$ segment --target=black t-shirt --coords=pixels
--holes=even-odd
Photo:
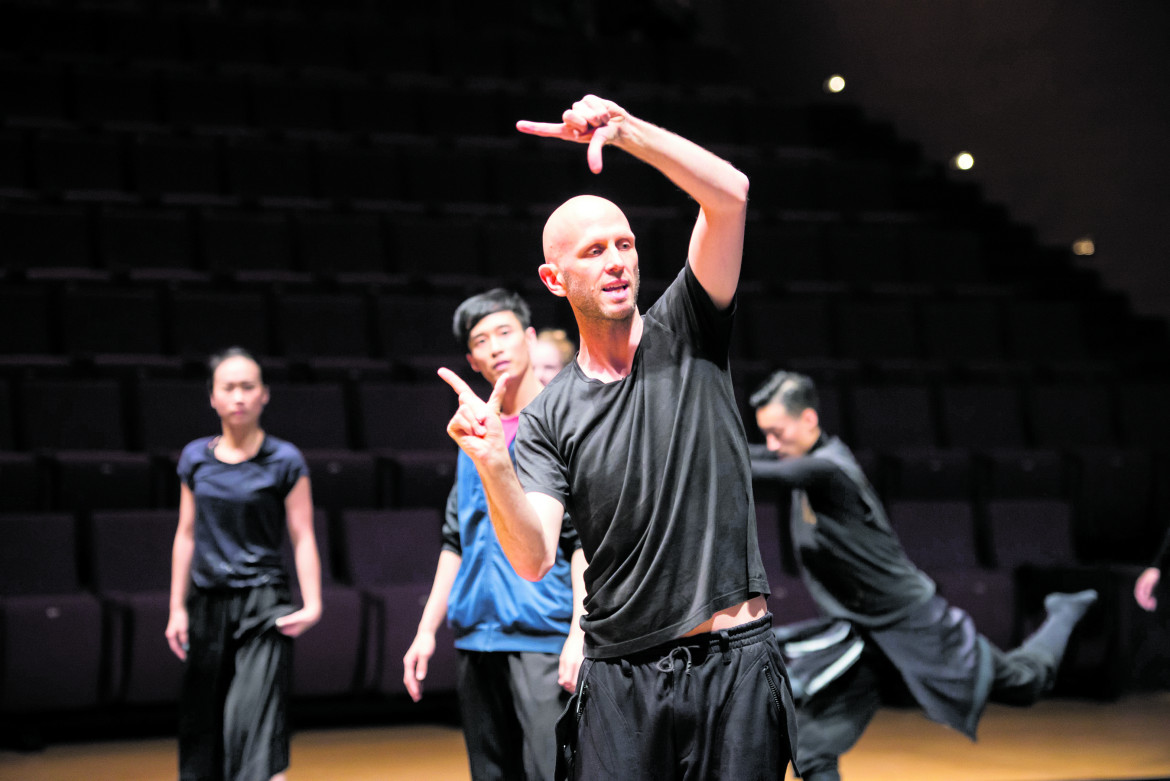
[[[292,443],[267,435],[254,458],[238,463],[229,463],[218,460],[213,451],[218,437],[201,438],[190,443],[184,448],[177,467],[178,476],[193,491],[195,502],[195,545],[191,569],[191,580],[200,588],[244,588],[265,585],[283,585],[288,582],[281,551],[286,525],[285,499],[300,478],[309,473],[303,456]]]
[[[806,456],[771,460],[753,457],[752,471],[755,478],[776,480],[792,489],[791,533],[803,576],[813,598],[827,615],[845,618],[867,627],[884,627],[907,616],[933,596],[935,584],[910,561],[890,525],[880,501],[849,448],[836,437],[822,437]]]
[[[643,317],[643,334],[629,375],[609,384],[587,377],[574,361],[522,412],[515,450],[519,477],[525,491],[544,493],[562,502],[573,520],[588,560],[585,609],[586,653],[593,658],[608,658],[636,652],[684,634],[720,610],[769,591],[758,547],[746,437],[735,400],[727,361],[733,309],[720,313],[688,265]]]

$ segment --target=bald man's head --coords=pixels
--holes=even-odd
[[[609,224],[619,224],[628,233],[632,233],[625,215],[617,205],[602,197],[590,195],[580,195],[570,199],[557,208],[549,217],[543,230],[543,244],[545,263],[554,263],[567,252],[571,251],[592,228]]]

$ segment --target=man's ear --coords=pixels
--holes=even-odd
[[[541,280],[546,286],[550,292],[559,297],[566,297],[566,292],[559,271],[556,266],[546,263],[539,267],[538,272]]]
[[[819,428],[819,416],[816,410],[810,407],[802,411],[801,418],[809,428]]]
[[[482,374],[480,370],[479,365],[471,353],[467,353],[465,357],[470,367],[473,371],[477,373]]]

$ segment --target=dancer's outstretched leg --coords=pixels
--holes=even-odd
[[[1092,589],[1070,594],[1054,592],[1045,597],[1046,619],[1039,629],[1023,642],[1019,648],[1009,652],[996,651],[994,659],[995,677],[990,696],[993,701],[1020,706],[1031,705],[1052,688],[1072,632],[1088,610],[1098,600],[1098,593]]]

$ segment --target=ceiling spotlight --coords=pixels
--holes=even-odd
[[[1091,236],[1086,236],[1080,238],[1073,242],[1072,250],[1075,255],[1082,256],[1091,256],[1095,254],[1095,243]]]
[[[841,92],[846,88],[845,79],[839,75],[832,75],[823,83],[824,91],[831,93],[837,93]]]
[[[951,161],[951,165],[956,169],[965,171],[973,168],[975,161],[973,155],[966,151],[956,154]]]

